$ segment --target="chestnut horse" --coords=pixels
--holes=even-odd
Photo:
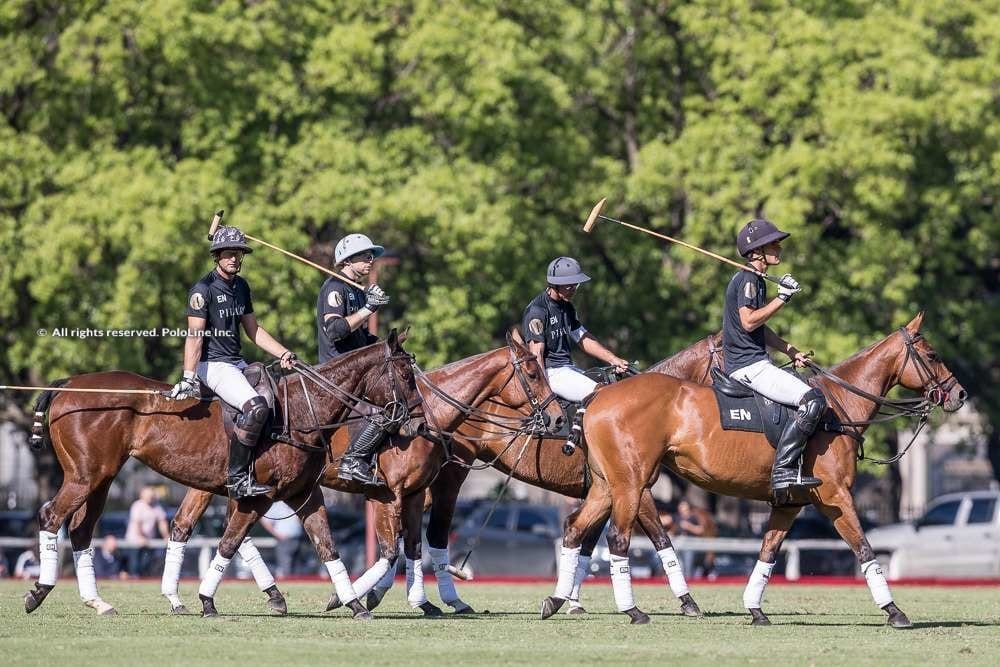
[[[53,499],[39,510],[41,570],[35,589],[25,594],[25,610],[30,613],[39,607],[56,583],[57,533],[67,518],[72,517],[69,528],[80,591],[85,604],[103,615],[115,614],[114,608],[98,596],[90,540],[112,481],[128,457],[134,457],[170,479],[210,493],[224,494],[228,446],[219,401],[171,401],[158,394],[113,394],[45,392],[38,404],[49,413],[49,438],[64,472],[64,481]],[[256,478],[275,487],[270,494],[229,503],[227,525],[216,556],[203,581],[201,591],[206,615],[216,614],[212,598],[224,570],[250,528],[276,500],[285,500],[296,509],[317,551],[356,618],[370,616],[358,600],[332,541],[321,491],[315,483],[324,467],[326,448],[322,446],[323,430],[316,429],[296,439],[296,446],[271,440],[260,445],[255,463]],[[414,381],[412,356],[405,352],[394,329],[385,343],[372,344],[314,368],[300,364],[298,371],[279,380],[276,399],[284,399],[283,411],[290,424],[321,424],[343,420],[359,401],[401,408],[401,421],[411,420],[407,411],[421,403]],[[132,373],[114,371],[75,376],[63,384],[70,388],[143,389],[166,390],[170,386]],[[318,387],[319,392],[308,392],[306,382]]]
[[[649,618],[634,605],[627,565],[628,545],[644,492],[657,476],[661,462],[681,476],[715,493],[773,502],[768,485],[774,452],[762,434],[723,430],[712,388],[664,375],[645,373],[602,389],[589,406],[584,421],[584,432],[595,480],[580,508],[568,518],[563,544],[573,547],[610,516],[609,548],[620,569],[613,562],[612,577],[617,608],[631,617],[633,623],[647,623]],[[896,385],[924,392],[926,408],[940,404],[948,413],[962,406],[967,394],[920,332],[923,316],[921,312],[905,327],[856,354],[814,380],[828,398],[831,412],[860,436],[881,406],[891,406],[883,397]],[[876,604],[888,614],[888,623],[897,628],[913,625],[893,601],[888,586],[858,520],[851,493],[858,456],[858,439],[841,432],[817,432],[810,440],[804,453],[803,470],[823,481],[800,498],[802,505],[811,503],[828,518],[857,556]],[[801,506],[773,506],[758,561],[743,597],[755,625],[770,624],[759,605],[777,552]],[[564,594],[546,598],[541,606],[544,618],[564,603]]]
[[[521,414],[499,426],[512,429],[512,434],[542,429],[548,421],[560,420],[562,415],[535,357],[520,341],[508,335],[507,346],[458,361],[420,376],[417,381],[424,399],[423,408],[427,421],[444,430],[452,430],[482,403],[488,401],[515,411],[525,408],[531,413],[527,419]],[[419,524],[423,509],[424,490],[438,473],[445,457],[442,448],[428,439],[393,437],[391,446],[378,454],[379,467],[388,487],[369,496],[376,502],[375,521],[381,557],[363,576],[354,582],[354,592],[364,596],[387,572],[393,575],[398,554],[398,538],[404,517]],[[213,496],[209,492],[190,489],[173,519],[168,555],[174,566],[165,567],[161,590],[170,602],[173,613],[185,613],[186,609],[177,594],[177,585],[184,546]],[[248,563],[260,589],[268,595],[270,608],[279,613],[287,612],[286,603],[252,541],[248,537],[240,546],[241,557]],[[339,479],[334,468],[326,468],[319,483],[328,488],[355,493],[370,491],[358,483]],[[340,428],[331,437],[329,445],[332,457],[339,458],[349,444],[348,428]],[[417,540],[406,544],[406,559],[420,561],[420,545]],[[426,601],[420,606],[427,615],[440,615],[440,609]],[[434,391],[428,391],[428,380],[433,383]]]
[[[566,437],[547,437],[534,440],[523,453],[520,447],[510,447],[506,438],[484,437],[484,429],[471,421],[460,426],[452,443],[452,458],[430,487],[430,519],[427,528],[427,540],[432,554],[441,600],[460,613],[468,613],[474,610],[459,597],[449,568],[448,539],[460,490],[476,461],[484,462],[481,467],[491,466],[504,473],[511,473],[515,479],[573,498],[584,498],[587,492],[586,453],[579,447],[568,457],[560,451]],[[700,382],[711,381],[710,369],[721,364],[721,334],[713,334],[649,368],[646,372],[665,373]],[[671,541],[661,525],[652,495],[647,489],[641,498],[638,521],[659,552],[672,548]],[[679,568],[667,574],[671,590],[680,599],[682,612],[690,616],[701,616],[700,611],[690,594]],[[578,601],[579,586],[586,574],[586,566],[602,531],[599,524],[583,543],[581,553],[582,564],[576,573],[573,600]],[[408,598],[411,606],[424,608],[428,601],[422,585],[422,572],[408,572]],[[365,601],[370,610],[378,605],[393,583],[391,574],[382,579]],[[420,539],[420,523],[406,529],[407,539]],[[500,406],[494,406],[494,412],[512,418],[516,413]],[[583,613],[583,607],[576,603],[569,613]],[[337,606],[337,601],[332,599],[329,609]]]

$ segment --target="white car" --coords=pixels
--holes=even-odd
[[[914,577],[959,578],[1000,578],[1000,491],[971,491],[940,496],[932,501],[921,518],[912,523],[892,524],[868,531],[867,537],[881,563],[888,566],[887,576],[891,580]]]

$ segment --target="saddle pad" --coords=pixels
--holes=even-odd
[[[794,418],[794,409],[774,402],[756,393],[753,397],[736,398],[715,390],[714,391],[720,414],[721,425],[724,430],[737,430],[751,432],[764,433],[770,445],[775,448],[788,419]]]

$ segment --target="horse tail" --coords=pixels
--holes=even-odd
[[[51,444],[49,437],[47,426],[47,413],[51,403],[57,392],[50,389],[42,392],[36,400],[33,409],[34,417],[29,444],[33,450],[38,451],[47,443]],[[61,387],[69,382],[70,378],[62,378],[51,383],[49,387],[56,388]]]

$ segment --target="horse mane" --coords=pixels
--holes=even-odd
[[[874,348],[887,342],[895,333],[894,332],[883,338],[856,352],[847,358],[837,363],[828,369],[831,373],[838,374],[839,371],[851,366],[861,358],[869,355]]]

